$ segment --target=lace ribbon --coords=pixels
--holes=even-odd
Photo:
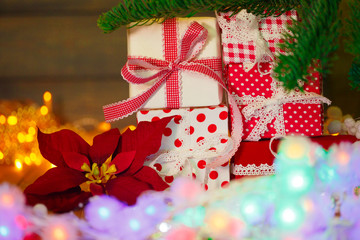
[[[278,87],[274,89],[273,94],[271,98],[266,98],[262,96],[253,97],[249,95],[244,96],[240,98],[237,95],[237,104],[242,105],[247,105],[243,108],[242,112],[246,120],[250,120],[252,118],[259,118],[259,120],[256,124],[249,135],[246,140],[254,141],[258,141],[263,133],[267,130],[267,124],[271,123],[275,118],[274,127],[276,131],[276,136],[281,136],[285,135],[285,129],[283,111],[283,104],[288,103],[316,104],[325,103],[329,105],[331,102],[330,100],[318,94],[310,92],[303,93],[294,91],[286,93],[283,87]]]
[[[232,168],[231,172],[235,175],[241,176],[250,175],[271,175],[275,174],[275,169],[274,165],[262,164],[261,163],[258,167],[256,164],[249,164],[245,166],[241,165],[242,164],[236,165],[238,164],[232,164],[231,168]]]
[[[192,164],[196,164],[200,160],[205,160],[207,168],[211,168],[211,163],[221,155],[228,155],[234,147],[234,143],[230,137],[224,134],[217,134],[217,135],[202,141],[199,145],[194,148],[190,149],[180,150],[173,150],[166,152],[161,152],[156,154],[149,157],[150,161],[149,165],[155,169],[155,164],[161,164],[163,170],[158,171],[159,175],[164,176],[174,176],[181,171],[186,175],[191,176],[192,173],[196,173]],[[226,139],[227,141],[226,145],[220,142],[220,141]]]

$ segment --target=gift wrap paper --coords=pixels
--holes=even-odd
[[[232,95],[240,98],[246,95],[249,95],[254,97],[263,96],[266,98],[270,98],[273,94],[272,87],[273,78],[268,74],[264,75],[259,72],[259,70],[265,73],[271,72],[271,63],[260,63],[259,68],[257,65],[246,73],[243,68],[243,64],[229,64],[228,68],[229,88]],[[283,111],[285,131],[286,135],[318,136],[322,135],[323,115],[323,109],[322,104],[284,103],[282,112]],[[310,81],[308,84],[304,84],[304,91],[321,94],[321,76],[317,71],[312,74],[314,81]],[[244,138],[245,140],[259,120],[259,117],[248,120],[243,119],[244,127]],[[262,138],[270,138],[275,136],[274,120],[266,126],[268,130],[260,137]],[[244,108],[244,104],[239,106],[240,112]]]
[[[180,87],[181,91],[180,96],[180,101],[181,107],[208,106],[218,105],[222,102],[223,91],[220,85],[212,79],[204,75],[181,71],[179,75]],[[163,27],[161,23],[154,23],[150,25],[138,26],[128,29],[127,39],[128,45],[128,57],[149,57],[164,60],[163,45]],[[178,18],[177,24],[178,28],[177,46],[179,47],[179,41],[182,37],[189,26],[192,22],[196,21],[207,29],[208,33],[208,37],[205,45],[196,59],[204,59],[221,58],[220,34],[216,19],[211,17],[200,17],[198,18]],[[148,109],[166,108],[166,99],[165,84],[147,101],[143,108]],[[155,82],[151,81],[145,84],[130,84],[130,97],[133,97],[145,91]]]
[[[254,176],[271,175],[275,173],[275,168],[274,163],[275,157],[270,151],[270,146],[273,151],[277,152],[278,146],[281,140],[277,139],[272,142],[269,140],[263,140],[256,142],[248,142],[246,141],[242,142],[234,157],[232,158],[231,169],[231,179],[237,179],[241,178],[245,176]],[[356,137],[348,135],[340,135],[336,136],[324,136],[310,137],[311,142],[321,145],[326,151],[334,144],[339,144],[342,142],[346,142],[353,143],[357,141]]]
[[[203,142],[215,137],[221,136],[227,136],[223,139],[220,139],[221,144],[227,144],[228,130],[228,109],[225,105],[220,105],[215,107],[195,108],[167,109],[161,110],[139,111],[137,117],[138,122],[145,121],[155,121],[162,118],[170,116],[175,116],[164,130],[161,146],[159,152],[178,151],[181,153],[188,154],[197,149]],[[174,177],[185,176],[192,177],[201,182],[206,190],[215,189],[226,186],[229,182],[230,175],[229,164],[228,162],[214,169],[210,169],[205,166],[210,162],[205,158],[190,158],[188,163],[192,166],[180,166],[180,172],[172,176],[167,176],[165,167],[161,164],[157,163],[153,166],[169,185],[174,179]],[[185,167],[192,169],[190,174],[184,170]],[[211,151],[217,151],[212,145],[209,149]]]

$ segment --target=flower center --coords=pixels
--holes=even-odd
[[[109,164],[111,163],[111,159],[109,158],[99,167],[97,163],[93,163],[91,169],[88,164],[84,163],[81,168],[85,173],[86,171],[85,177],[89,179],[86,183],[88,186],[92,183],[99,184],[104,184],[108,182],[111,179],[115,178],[115,174],[117,170],[115,165],[113,164]]]

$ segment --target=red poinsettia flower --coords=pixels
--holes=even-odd
[[[80,203],[85,203],[89,197],[94,195],[107,194],[114,196],[130,205],[134,204],[141,193],[147,190],[153,190],[162,191],[168,187],[154,169],[143,165],[146,157],[157,152],[160,147],[163,130],[173,117],[169,117],[153,122],[140,122],[134,131],[128,130],[121,135],[118,129],[110,130],[95,137],[91,146],[72,130],[63,130],[50,134],[45,134],[38,130],[38,141],[41,155],[57,167],[50,169],[24,190],[28,204],[32,205],[43,202],[50,210],[57,212],[63,212],[72,210],[78,207]]]

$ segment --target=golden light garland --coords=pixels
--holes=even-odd
[[[83,137],[87,142],[91,141],[94,136],[100,132],[108,131],[111,127],[110,124],[103,122],[97,124],[94,128],[95,130],[90,132],[80,129],[70,124],[61,125],[59,121],[53,113],[52,110],[52,94],[47,90],[43,95],[44,105],[39,107],[31,103],[21,103],[18,101],[6,101],[0,102],[0,165],[13,165],[16,169],[21,170],[24,165],[33,165],[40,166],[44,160],[40,153],[36,137],[38,127],[44,132],[54,132],[65,128],[73,130]]]

